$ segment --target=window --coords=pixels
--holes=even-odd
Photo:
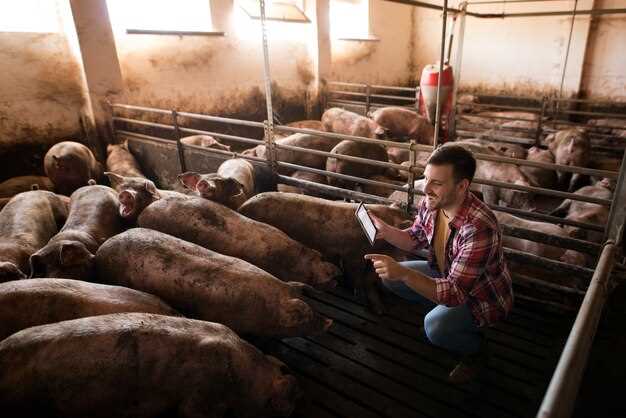
[[[109,13],[115,26],[124,28],[127,33],[159,33],[164,34],[171,33],[175,34],[196,33],[200,34],[212,32],[212,26],[210,4],[209,0],[115,0],[108,0]]]
[[[310,21],[303,11],[304,7],[303,0],[266,0],[266,19],[271,20],[287,22],[299,22],[306,23]],[[238,4],[246,13],[250,18],[257,19],[261,19],[260,4],[260,0],[238,0]]]
[[[0,31],[5,32],[55,33],[60,31],[60,19],[57,7],[57,2],[53,0],[4,0],[0,6]]]
[[[330,0],[329,4],[330,8],[329,12],[330,18],[330,32],[331,38],[340,39],[348,39],[373,40],[377,39],[370,34],[370,0]]]

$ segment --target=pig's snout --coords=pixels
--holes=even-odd
[[[118,195],[118,199],[120,203],[120,215],[124,218],[128,217],[132,212],[134,208],[135,204],[135,198],[136,192],[129,190],[122,190]]]
[[[197,183],[196,187],[197,191],[203,195],[213,195],[215,191],[215,186],[207,181],[206,180],[202,180]]]

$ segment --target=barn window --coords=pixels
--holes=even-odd
[[[46,0],[14,0],[7,4],[3,3],[0,7],[0,32],[57,33],[60,29],[60,23],[58,10],[56,1]]]
[[[134,0],[130,1],[124,0],[108,0],[109,12],[115,25],[125,28],[127,33],[132,34],[174,34],[183,35],[188,34],[195,35],[210,34],[214,33],[211,17],[210,0]]]
[[[310,21],[303,11],[304,9],[304,0],[266,0],[266,19],[270,20],[288,22],[297,22],[306,23]],[[238,4],[246,13],[251,19],[261,19],[260,8],[260,0],[239,0]]]
[[[335,39],[354,40],[377,40],[377,38],[371,34],[371,0],[330,0],[330,8],[329,12],[330,22],[330,36]]]

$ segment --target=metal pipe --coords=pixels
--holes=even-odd
[[[405,87],[393,86],[375,85],[371,85],[372,88],[379,89],[396,90],[400,91],[404,91],[415,92],[416,88],[414,87]]]
[[[458,88],[460,84],[461,76],[462,61],[464,41],[465,32],[466,16],[467,2],[462,2],[459,6],[461,11],[460,14],[459,30],[456,54],[455,55],[455,63],[453,67],[455,74],[455,78],[452,95],[452,103],[454,103],[452,110],[450,133],[451,138],[456,138],[457,102]]]
[[[225,134],[216,132],[200,130],[188,128],[180,128],[181,133],[182,132],[195,134],[208,135],[213,136],[222,139],[226,139],[238,142],[257,145],[264,144],[265,142],[261,140],[252,139],[244,137]]]
[[[544,268],[552,272],[566,274],[585,279],[591,278],[594,271],[588,268],[571,265],[563,262],[557,261],[534,255],[524,252],[508,248],[503,249],[506,258],[510,260],[528,265],[537,266]]]
[[[187,171],[186,166],[184,151],[181,141],[181,134],[178,123],[178,116],[176,111],[172,110],[171,114],[174,127],[175,136],[180,168],[180,173],[183,173]]]
[[[518,3],[547,2],[554,2],[559,1],[557,2],[569,1],[567,0],[489,0],[487,1],[472,1],[468,4],[474,5],[485,4],[505,4],[503,5],[509,4]]]
[[[489,208],[493,210],[508,213],[525,218],[556,224],[568,225],[594,231],[603,232],[604,228],[601,226],[593,224],[574,221],[549,215],[547,215],[535,212],[529,212],[518,209],[500,206],[498,205],[488,204]]]
[[[393,99],[395,100],[414,101],[415,99],[411,97],[401,96],[387,95],[379,94],[354,92],[344,91],[328,91],[329,94],[343,95],[359,97],[366,97],[365,105],[367,103],[367,99],[372,97],[379,98]]]
[[[444,65],[445,43],[446,28],[447,24],[448,0],[444,0],[443,7],[442,27],[440,55],[439,70],[437,83],[436,102],[436,107],[433,144],[436,149],[439,144],[439,132],[441,128],[441,88]]]
[[[543,95],[542,100],[541,111],[540,116],[538,120],[535,135],[535,146],[538,147],[541,145],[542,126],[545,114],[547,107],[547,97]]]
[[[410,145],[406,143],[368,138],[334,133],[322,131],[317,131],[286,126],[281,125],[277,125],[275,130],[298,133],[309,133],[317,136],[335,139],[345,140],[349,140],[371,144],[381,145],[387,148],[391,147],[409,149]],[[423,149],[432,150],[432,147],[428,146],[421,146]]]
[[[556,368],[537,414],[537,418],[565,418],[571,416],[592,343],[595,335],[602,311],[609,294],[608,284],[610,275],[614,265],[616,246],[614,242],[608,241],[603,249],[596,269],[594,273]]]
[[[618,246],[622,243],[623,237],[623,230],[626,219],[626,151],[622,158],[619,176],[613,196],[614,198],[610,210],[605,237],[607,239],[614,241]]]
[[[174,127],[170,125],[157,123],[153,122],[141,121],[133,119],[124,118],[118,117],[113,117],[112,119],[114,122],[117,121],[146,126],[155,127],[171,130],[172,130],[176,129]]]
[[[223,117],[211,116],[205,115],[186,112],[179,112],[179,116],[187,117],[193,119],[204,120],[214,122],[229,123],[231,124],[245,126],[259,128],[264,128],[263,122],[259,122],[242,120]]]
[[[470,103],[467,105],[463,105],[466,106],[480,108],[504,110],[524,111],[527,112],[537,113],[541,111],[541,107],[516,106],[508,105],[488,104],[474,103]],[[533,119],[514,118],[517,120],[531,120]],[[483,117],[480,115],[475,115],[479,116]]]
[[[159,109],[155,108],[146,107],[131,105],[116,103],[115,103],[111,105],[111,107],[116,108],[121,108],[131,110],[147,111],[148,112],[164,114],[170,114],[170,110]]]
[[[536,279],[522,274],[514,273],[512,276],[514,282],[524,282],[538,286],[544,287],[553,290],[565,293],[568,293],[580,296],[585,294],[585,291],[576,288],[560,285],[543,280]]]
[[[416,143],[415,139],[410,141],[411,147],[409,151],[410,153],[410,160],[409,172],[407,182],[407,210],[413,207],[414,200],[415,174],[413,170],[415,166],[416,162],[417,152],[415,148]]]
[[[578,0],[574,0],[574,4],[573,11],[568,40],[565,57],[564,56],[563,70],[561,75],[561,79],[559,93],[558,98],[561,99],[563,90],[567,66],[570,50],[571,43],[575,21],[576,13],[578,2]]]
[[[538,231],[515,227],[500,223],[500,227],[505,235],[509,236],[533,241],[561,248],[569,249],[593,255],[597,255],[601,249],[601,245],[596,243],[591,242],[567,237],[562,237],[548,234]]]

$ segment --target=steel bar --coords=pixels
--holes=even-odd
[[[556,302],[544,300],[518,293],[514,294],[516,299],[523,300],[535,303],[539,305],[543,309],[544,309],[561,314],[565,312],[568,313],[574,311],[575,309],[574,307],[566,305]]]
[[[466,106],[480,108],[507,110],[519,111],[521,112],[538,113],[541,111],[541,107],[529,107],[506,105],[490,104],[472,103],[463,106]],[[518,119],[521,120],[529,120],[527,119]],[[479,116],[481,115],[476,115]]]
[[[448,0],[444,0],[443,5],[442,28],[441,40],[440,55],[439,70],[437,80],[436,104],[433,145],[435,149],[439,146],[439,135],[441,127],[441,89],[444,67],[445,43],[447,21],[448,5]]]
[[[541,145],[542,128],[543,122],[547,108],[547,105],[548,101],[546,96],[542,96],[542,102],[540,116],[538,120],[538,121],[535,134],[535,146],[538,147]]]
[[[366,117],[369,113],[371,104],[371,98],[370,94],[371,94],[369,85],[366,85],[366,96],[365,113]]]
[[[349,96],[362,97],[369,98],[367,97],[383,98],[396,100],[400,100],[409,101],[413,102],[415,99],[411,97],[403,96],[385,95],[381,94],[369,93],[365,93],[345,91],[328,91],[329,94],[345,95]],[[367,104],[367,99],[366,102],[362,102]],[[386,106],[392,106],[387,104]]]
[[[508,260],[526,264],[527,265],[537,266],[553,272],[562,273],[585,279],[591,278],[594,271],[588,268],[571,265],[567,263],[562,262],[549,259],[524,252],[508,248],[504,248],[504,253]]]
[[[533,12],[511,13],[492,14],[468,13],[468,15],[481,18],[490,19],[519,18],[520,17],[537,17],[560,16],[573,16],[573,11],[553,11],[551,12]],[[598,9],[580,10],[576,11],[576,15],[589,15],[596,16],[601,15],[624,14],[626,13],[626,8],[607,8],[605,9]],[[391,1],[393,0],[386,0]]]
[[[264,128],[263,122],[248,121],[236,119],[221,117],[204,115],[192,113],[184,112],[179,112],[179,115],[185,117],[192,119],[204,120],[214,122],[227,123],[244,126],[260,128]]]
[[[455,139],[457,136],[456,132],[457,122],[457,104],[458,90],[461,79],[461,75],[463,51],[465,34],[467,1],[460,4],[461,11],[460,14],[459,31],[457,44],[457,48],[455,52],[455,62],[453,68],[455,72],[455,81],[453,85],[452,102],[454,105],[452,108],[451,124],[450,133],[451,138]]]
[[[469,2],[470,5],[489,4],[508,4],[519,3],[548,2],[557,2],[555,1],[561,2],[568,1],[566,0],[488,0],[486,1],[473,1]]]
[[[182,137],[178,122],[178,116],[176,111],[172,110],[171,114],[172,118],[172,122],[174,127],[175,136],[180,168],[180,173],[183,173],[187,171],[186,166],[185,157],[183,147],[181,141],[181,137]]]
[[[240,158],[261,163],[266,164],[266,160],[262,158],[246,155],[233,151],[229,151],[212,148],[208,148],[191,144],[183,144],[184,147],[197,151],[211,154],[215,154],[228,157],[228,159],[233,158]]]
[[[604,232],[604,227],[593,224],[574,221],[549,215],[547,215],[535,212],[529,212],[514,208],[504,207],[498,205],[488,204],[490,209],[508,213],[525,218],[556,224],[568,225],[578,227],[589,230]]]
[[[375,93],[370,95],[371,97],[378,98],[382,98],[398,100],[411,101],[412,103],[415,99],[415,98],[403,96],[384,95],[380,94],[375,94]]]
[[[561,285],[543,280],[538,279],[525,275],[517,273],[512,273],[512,277],[514,282],[524,282],[543,287],[564,293],[568,293],[580,296],[584,296],[585,291],[575,288],[567,286]]]
[[[609,240],[602,250],[601,256],[570,333],[537,415],[538,418],[565,418],[571,416],[592,343],[594,338],[604,305],[608,297],[609,291],[608,287],[609,279],[615,260],[616,244]]]
[[[415,148],[416,143],[415,140],[411,140],[410,145],[411,145],[410,152],[410,160],[409,172],[407,182],[407,210],[413,206],[414,200],[415,177],[415,173],[413,169],[415,167],[416,163],[417,152]]]
[[[414,87],[405,87],[393,86],[375,85],[371,85],[372,88],[379,89],[395,90],[400,91],[406,91],[413,92],[417,89]]]
[[[330,85],[339,85],[343,86],[360,87],[365,87],[365,84],[357,83],[342,82],[332,81],[328,81],[327,84]]]
[[[393,163],[351,156],[349,155],[335,154],[328,152],[300,147],[276,143],[275,146],[278,149],[283,149],[317,155],[348,161],[364,164],[366,165],[397,169],[404,171],[410,171],[409,167]]]
[[[552,235],[537,231],[524,228],[513,227],[505,224],[500,223],[500,226],[505,235],[528,240],[554,246],[556,247],[569,249],[593,255],[598,255],[601,249],[601,245],[596,243],[591,242],[567,237],[563,237]]]
[[[175,129],[174,126],[154,122],[142,121],[133,119],[117,117],[113,117],[112,119],[114,122],[117,121],[146,126],[155,127],[171,130],[173,131]]]
[[[611,129],[622,130],[626,130],[626,126],[612,125],[602,125],[604,126],[590,125],[585,123],[568,121],[564,120],[555,121],[559,124],[573,126],[577,126],[586,128],[588,130],[592,130],[596,129],[601,130],[607,130]],[[606,134],[591,132],[592,135],[600,135],[603,137],[615,137],[615,135],[610,134]],[[554,132],[558,130],[554,128],[545,128],[545,132]]]
[[[111,103],[111,107],[116,108],[121,108],[130,110],[134,110],[143,111],[162,114],[169,114],[172,112],[169,110],[160,109],[154,108],[146,107],[131,105],[116,103],[112,104]]]
[[[566,110],[562,110],[561,113],[564,114],[582,115],[589,116],[602,116],[608,118],[622,119],[626,119],[626,114],[620,114],[608,113],[588,111]],[[622,129],[626,129],[626,128],[622,127]]]
[[[322,193],[339,198],[348,198],[359,201],[376,203],[379,204],[389,204],[394,202],[388,199],[377,196],[336,187],[317,183],[305,180],[292,178],[292,177],[282,175],[278,175],[277,178],[280,183],[291,185]]]
[[[505,99],[515,99],[529,101],[538,101],[536,96],[518,96],[504,95],[482,94],[477,94],[478,97],[488,98]]]
[[[561,77],[560,87],[558,97],[560,100],[562,97],[564,84],[566,72],[569,56],[572,37],[578,3],[578,0],[574,0],[574,4],[571,22],[568,40],[566,50]],[[559,102],[556,102],[558,107]],[[559,109],[557,108],[557,114]]]
[[[136,132],[121,130],[117,130],[116,133],[119,136],[123,136],[134,137],[139,139],[146,140],[169,145],[173,145],[174,140],[162,138],[149,135],[137,133]]]
[[[614,194],[613,193],[614,198],[611,207],[608,220],[605,238],[614,241],[618,246],[622,243],[623,237],[623,230],[626,219],[626,153],[623,154],[619,177],[618,178]]]
[[[257,145],[264,144],[265,142],[261,140],[258,140],[245,137],[237,136],[215,132],[209,131],[200,130],[188,128],[180,128],[180,131],[183,132],[195,134],[210,135],[219,138],[231,140],[233,141],[245,143]]]
[[[365,106],[365,102],[354,101],[339,99],[328,99],[327,104],[333,105],[342,105],[361,106]],[[378,103],[374,102],[371,102],[371,107],[375,107],[380,108],[390,106],[387,104]],[[397,105],[395,106],[405,107],[414,111],[415,107],[412,103],[411,105]]]
[[[491,139],[496,140],[500,142],[504,142],[508,143],[526,145],[534,145],[534,140],[529,138],[527,139],[495,134],[489,134],[489,135],[479,132],[469,131],[462,129],[457,131],[458,135],[463,137],[470,138],[477,138],[477,136],[481,136],[482,139]]]

